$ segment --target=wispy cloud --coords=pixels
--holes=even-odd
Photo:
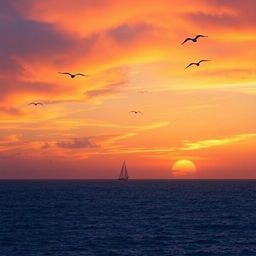
[[[121,80],[123,81],[114,82],[106,84],[103,88],[91,90],[87,90],[89,91],[85,92],[85,96],[90,97],[88,98],[93,98],[99,96],[105,95],[109,95],[113,94],[113,93],[121,90],[121,88],[123,88],[126,83],[127,85],[128,80]]]
[[[224,138],[218,139],[213,139],[205,140],[194,142],[185,142],[184,145],[185,143],[184,147],[181,147],[180,150],[198,150],[208,148],[225,145],[228,144],[237,142],[252,138],[256,137],[256,133],[252,133],[250,134],[242,134],[236,135],[233,137]]]

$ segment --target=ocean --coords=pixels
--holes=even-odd
[[[183,255],[210,256],[256,255],[256,181],[251,180],[130,180],[126,182],[112,180],[92,181],[82,180],[78,181],[0,181],[0,256],[125,256],[179,256]]]

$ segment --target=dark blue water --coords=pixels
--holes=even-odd
[[[217,255],[231,256],[236,255],[256,255],[256,181],[130,181],[126,182],[110,181],[1,181],[0,186],[0,256],[78,256],[139,255],[143,256],[170,255]]]

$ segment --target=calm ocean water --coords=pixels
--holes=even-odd
[[[110,181],[0,181],[0,255],[4,256],[101,256],[120,255],[124,256],[191,255],[205,256],[210,255],[223,255],[227,256],[238,255],[256,255],[256,181],[130,181],[126,182]]]

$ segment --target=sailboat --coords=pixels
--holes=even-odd
[[[118,180],[125,181],[127,181],[129,177],[128,176],[127,168],[126,165],[125,160],[122,165],[121,171],[119,176]]]

